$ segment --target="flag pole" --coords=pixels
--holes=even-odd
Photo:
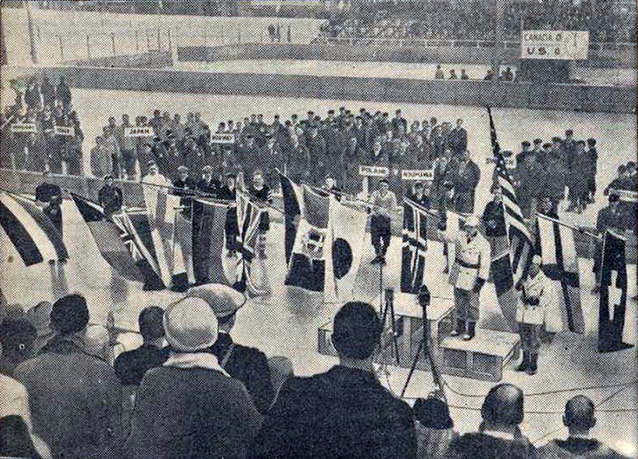
[[[587,235],[595,239],[600,240],[602,239],[602,236],[592,233],[581,228],[577,226],[569,224],[554,218],[548,216],[538,212],[536,212],[537,217],[553,222],[566,227],[575,231],[578,231],[579,233]]]
[[[4,192],[10,195],[16,196],[30,201],[35,203],[39,202],[37,200],[28,196],[24,196],[23,193],[13,192],[6,189],[0,187],[0,192]]]

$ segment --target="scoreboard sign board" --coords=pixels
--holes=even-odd
[[[528,30],[521,33],[521,59],[567,60],[584,60],[588,58],[589,40],[589,31],[567,31],[545,30]]]

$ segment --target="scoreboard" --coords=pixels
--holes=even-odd
[[[527,30],[522,32],[521,37],[521,59],[528,59],[559,60],[587,60],[589,44],[589,31],[568,31],[546,30]]]

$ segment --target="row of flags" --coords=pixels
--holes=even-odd
[[[224,283],[255,297],[268,291],[253,281],[251,269],[258,237],[259,223],[267,206],[238,191],[235,206],[239,230],[234,236],[238,249],[234,278],[229,278],[222,261],[226,235],[225,225],[230,203],[193,196],[191,212],[181,212],[179,197],[160,187],[142,184],[146,208],[130,208],[107,217],[102,206],[82,196],[71,194],[103,257],[120,276],[131,281],[144,282],[144,289],[160,289],[172,286],[187,287],[189,283]],[[287,273],[284,284],[315,292],[322,292],[326,302],[351,300],[363,252],[367,213],[340,201],[334,194],[296,183],[280,173],[284,210],[284,242]],[[542,270],[553,283],[559,300],[557,310],[548,312],[547,330],[551,332],[568,331],[585,334],[585,321],[581,303],[579,274],[573,229],[546,215],[538,214],[534,239],[523,218],[514,187],[499,146],[491,111],[488,107],[491,140],[495,164],[495,175],[502,190],[509,249],[491,262],[491,275],[500,308],[512,330],[516,329],[517,282],[525,278],[532,254],[539,253],[543,260]],[[0,192],[0,223],[27,266],[54,259],[67,259],[69,255],[58,231],[33,201],[12,193]],[[625,265],[625,242],[623,237],[607,231],[603,240],[599,326],[599,351],[623,349],[626,326],[627,277]],[[401,292],[416,293],[425,282],[428,217],[433,212],[408,199],[404,199],[401,262]],[[458,227],[463,216],[448,211],[448,227]],[[455,254],[451,246],[447,253]]]

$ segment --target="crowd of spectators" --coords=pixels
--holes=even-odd
[[[495,3],[474,0],[463,2],[436,1],[420,2],[415,1],[389,2],[364,2],[358,10],[350,11],[347,19],[331,21],[323,30],[323,35],[331,37],[469,40],[494,40],[497,27]],[[525,30],[543,29],[564,30],[589,30],[591,42],[611,42],[636,43],[636,11],[628,2],[623,6],[622,2],[604,2],[589,0],[576,2],[564,0],[549,0],[540,2],[518,1],[505,2],[503,14],[503,30],[505,40],[519,40],[522,26]]]
[[[327,176],[331,176],[341,189],[353,193],[360,191],[359,165],[388,166],[394,187],[401,188],[401,169],[432,169],[438,158],[465,155],[467,148],[467,135],[462,118],[453,123],[447,121],[441,122],[434,117],[408,122],[398,108],[392,118],[389,113],[361,108],[356,115],[345,107],[341,107],[338,112],[331,110],[323,117],[309,110],[303,119],[294,113],[285,121],[277,114],[269,121],[261,114],[252,114],[240,120],[220,122],[213,131],[198,113],[189,113],[184,124],[180,115],[155,110],[151,117],[137,116],[133,124],[126,114],[119,124],[113,116],[109,120],[91,153],[91,168],[93,175],[99,177],[109,174],[131,178],[145,175],[150,160],[157,165],[161,174],[171,179],[176,178],[179,166],[187,166],[192,176],[199,176],[204,166],[212,167],[214,176],[219,179],[229,173],[236,174],[242,171],[247,178],[257,170],[263,171],[270,188],[278,188],[277,170],[284,172],[295,181],[321,185]],[[132,138],[124,136],[124,129],[131,126],[152,128],[152,136]],[[222,136],[231,134],[230,139],[220,140]]]
[[[46,169],[56,173],[78,175],[81,171],[83,134],[78,116],[72,105],[71,89],[63,76],[55,85],[44,75],[40,82],[36,77],[30,78],[24,87],[19,80],[12,80],[12,87],[16,93],[15,103],[7,107],[0,117],[1,140],[0,149],[0,164],[4,167],[41,172]],[[27,130],[13,131],[22,124],[32,127]],[[59,127],[70,128],[63,131]]]
[[[3,457],[108,459],[115,458],[191,459],[210,458],[323,458],[328,457],[470,459],[544,459],[600,457],[618,459],[624,457],[590,435],[596,423],[594,402],[580,394],[567,401],[562,420],[569,434],[539,447],[532,444],[523,430],[525,395],[520,388],[507,383],[494,386],[485,397],[480,410],[482,419],[475,431],[459,435],[443,394],[438,390],[410,405],[381,385],[373,363],[384,329],[373,305],[355,301],[344,304],[334,316],[332,340],[340,362],[327,371],[308,377],[296,377],[289,358],[267,357],[261,351],[234,342],[230,333],[246,298],[228,286],[209,284],[190,289],[183,298],[164,307],[150,306],[140,312],[139,335],[114,328],[112,318],[105,324],[91,324],[86,298],[74,293],[51,303],[43,302],[25,311],[17,304],[2,304],[0,379],[0,453]]]

